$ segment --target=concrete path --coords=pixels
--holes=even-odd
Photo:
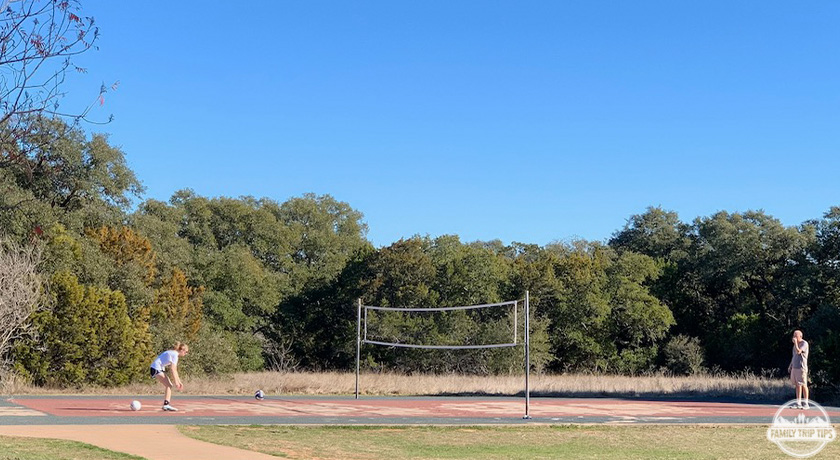
[[[120,425],[105,427],[101,425],[48,425],[10,426],[0,426],[0,435],[8,436],[46,438],[78,441],[114,451],[140,456],[150,460],[278,460],[273,456],[199,441],[182,435],[174,425]]]

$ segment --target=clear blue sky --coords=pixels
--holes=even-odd
[[[296,2],[280,1],[156,3],[82,0],[86,14],[94,16],[101,30],[100,49],[78,58],[89,74],[73,77],[63,109],[94,99],[100,83],[122,82],[95,115],[115,115],[114,123],[89,129],[109,132],[147,188],[147,197],[164,200],[183,187],[208,196],[265,196],[280,201],[308,192],[330,194],[364,213],[371,242],[379,246],[416,234],[458,234],[465,241],[497,239],[541,244],[575,238],[603,240],[651,204],[675,211],[686,221],[722,210],[762,209],[791,226],[819,216],[840,201],[840,2],[744,1],[422,1]]]

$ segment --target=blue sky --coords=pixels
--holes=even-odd
[[[83,0],[85,14],[94,16],[101,30],[100,49],[76,59],[89,73],[72,77],[63,108],[83,105],[95,97],[100,83],[121,82],[94,116],[116,118],[111,124],[88,130],[109,132],[147,188],[146,197],[165,200],[177,189],[190,188],[205,196],[265,196],[280,201],[309,192],[332,195],[362,212],[370,228],[368,237],[377,247],[411,235],[457,234],[465,241],[497,239],[542,244],[579,238],[603,240],[649,206],[663,206],[687,220],[717,212],[762,209],[791,226],[822,215],[831,205],[840,205],[840,110],[839,3],[774,1],[585,1],[508,2],[426,1],[293,2],[281,1],[130,3]]]

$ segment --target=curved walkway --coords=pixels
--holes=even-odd
[[[274,456],[198,441],[181,434],[174,425],[123,425],[108,427],[106,432],[101,425],[41,425],[31,426],[17,425],[15,426],[0,426],[0,435],[9,436],[60,439],[78,441],[114,451],[140,456],[150,460],[205,460],[209,459],[220,460],[277,460]]]

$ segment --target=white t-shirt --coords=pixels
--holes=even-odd
[[[151,367],[155,369],[160,371],[164,371],[166,367],[172,364],[177,365],[179,357],[179,352],[175,350],[167,350],[158,355],[151,365]]]

